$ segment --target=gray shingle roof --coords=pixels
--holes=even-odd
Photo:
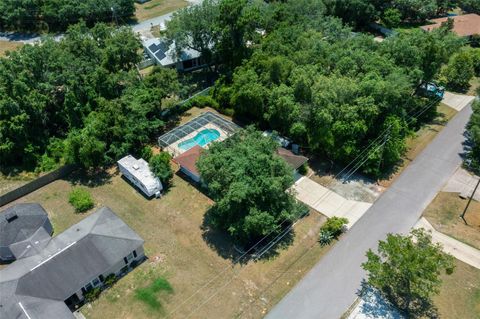
[[[0,212],[0,260],[9,261],[34,254],[39,250],[41,244],[50,239],[50,235],[53,230],[47,214],[40,204],[33,203],[26,204],[18,204],[10,207]]]
[[[0,271],[0,318],[23,318],[25,311],[33,318],[69,318],[73,316],[63,301],[82,288],[94,278],[105,272],[120,261],[126,256],[143,244],[143,239],[137,234],[108,208],[103,207],[57,236],[51,239],[38,254],[18,260]]]

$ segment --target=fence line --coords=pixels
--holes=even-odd
[[[38,189],[56,180],[64,177],[70,174],[77,166],[73,164],[69,164],[61,167],[53,171],[41,176],[34,180],[26,184],[8,192],[6,194],[0,195],[0,207],[9,203]]]

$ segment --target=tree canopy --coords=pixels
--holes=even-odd
[[[110,163],[129,152],[138,152],[163,125],[160,115],[164,99],[180,90],[175,70],[158,69],[141,81],[134,65],[139,61],[139,41],[128,27],[116,29],[103,24],[98,24],[90,30],[82,23],[69,28],[63,40],[57,42],[47,37],[41,44],[24,46],[19,50],[10,53],[9,57],[0,59],[0,162],[2,166],[16,165],[48,167],[52,162],[65,160],[89,167]]]
[[[293,170],[275,153],[278,146],[273,140],[263,135],[251,126],[220,143],[213,143],[202,155],[197,164],[202,180],[207,185],[209,193],[216,202],[209,212],[213,225],[220,229],[227,231],[235,240],[247,246],[268,235],[275,236],[299,216],[303,207],[297,204],[292,194],[286,190],[293,184]]]
[[[90,26],[97,22],[110,22],[114,20],[114,15],[123,19],[127,19],[135,13],[134,0],[34,0],[2,0],[0,3],[0,29],[22,31],[61,31],[66,30],[69,25],[73,25],[83,20]]]
[[[468,138],[469,148],[467,154],[468,163],[467,166],[477,174],[480,174],[480,102],[476,101],[472,104],[473,113],[467,126]]]
[[[405,236],[389,234],[385,241],[379,241],[378,254],[371,250],[367,252],[367,261],[361,265],[368,272],[368,284],[376,288],[391,302],[409,318],[423,318],[434,313],[430,298],[434,294],[438,294],[441,281],[440,274],[445,271],[448,275],[452,273],[454,268],[454,259],[451,255],[444,253],[440,245],[432,243],[431,235],[422,229],[412,230],[410,235]]]

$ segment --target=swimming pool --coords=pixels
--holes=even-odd
[[[214,141],[220,137],[220,133],[218,130],[214,129],[205,129],[197,133],[194,137],[184,141],[178,144],[179,148],[185,151],[188,150],[196,145],[202,146],[203,147],[210,143],[210,142]]]

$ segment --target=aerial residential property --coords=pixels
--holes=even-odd
[[[102,287],[109,276],[120,277],[127,273],[139,263],[144,260],[143,240],[108,208],[103,207],[63,232],[52,238],[41,238],[41,244],[36,241],[32,243],[31,251],[26,255],[17,257],[15,261],[5,268],[0,270],[0,290],[1,294],[0,309],[0,318],[36,318],[40,319],[63,318],[75,318],[72,313],[84,300],[87,293],[93,289]],[[20,204],[7,210],[7,215],[16,212],[24,218],[28,218],[24,211],[32,209],[32,224],[35,217],[34,213],[42,208],[37,204],[26,205]],[[12,223],[2,228],[2,232],[10,232],[18,227]],[[27,224],[27,219],[22,223]]]
[[[0,0],[0,319],[401,319],[480,319],[480,0],[107,0]]]

